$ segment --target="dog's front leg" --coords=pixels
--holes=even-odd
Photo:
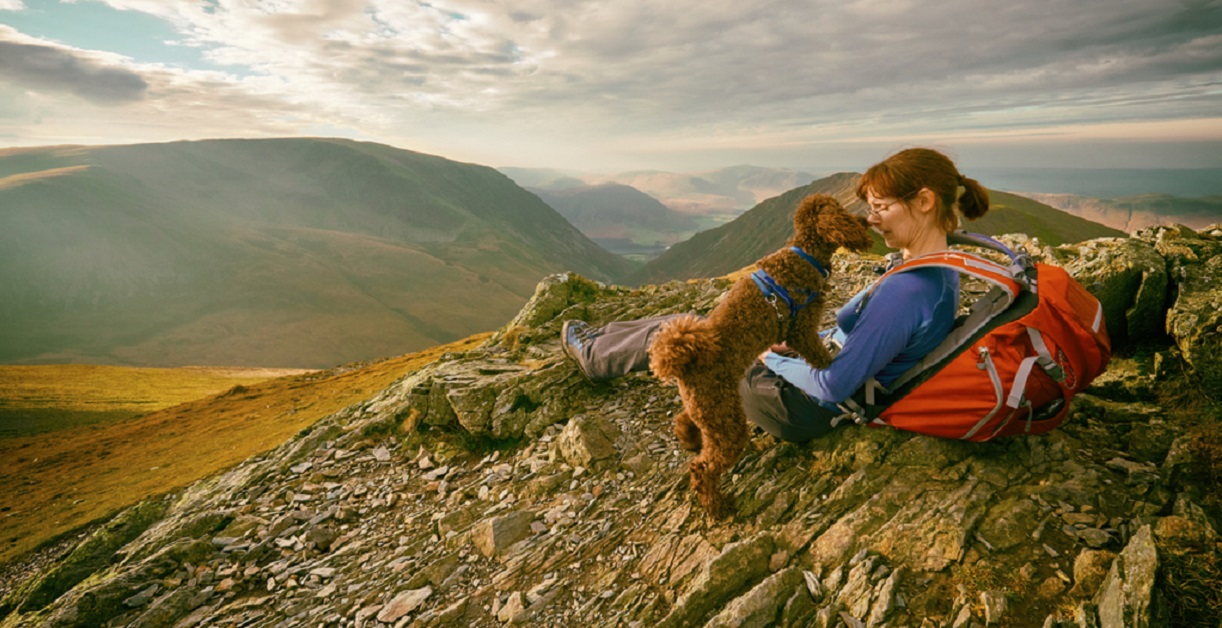
[[[818,303],[804,308],[799,311],[792,322],[788,335],[787,342],[788,346],[795,350],[805,361],[815,368],[825,368],[831,363],[832,357],[819,334],[819,327],[821,323],[822,304]]]

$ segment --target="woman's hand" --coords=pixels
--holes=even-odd
[[[800,358],[800,355],[783,342],[781,343],[772,345],[768,350],[761,353],[758,358],[762,364],[769,353],[774,353],[785,357]]]
[[[796,351],[788,347],[786,343],[783,342],[778,344],[774,344],[768,351],[786,357],[799,358],[800,356]]]

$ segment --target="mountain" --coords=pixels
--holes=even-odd
[[[706,172],[696,173],[702,178],[713,183],[717,189],[724,190],[728,193],[732,191],[749,192],[752,196],[751,203],[739,209],[744,209],[757,203],[813,181],[816,177],[810,173],[788,169],[762,167],[746,165],[739,165]]]
[[[838,173],[764,201],[731,222],[714,229],[697,234],[689,240],[675,245],[640,269],[631,279],[637,283],[649,283],[673,279],[720,276],[750,265],[764,255],[780,247],[792,233],[792,215],[798,203],[810,193],[823,193],[835,197],[851,212],[864,216],[865,204],[855,197],[855,186],[861,175],[853,173]],[[1022,233],[1038,238],[1046,244],[1055,245],[1106,236],[1125,236],[1123,232],[1075,217],[1022,196],[990,190],[991,209],[983,218],[963,225],[970,231],[987,234]],[[875,253],[884,251],[880,240],[876,237]]]
[[[815,176],[804,172],[787,169],[740,165],[716,170],[686,173],[651,170],[631,171],[610,175],[599,175],[551,169],[519,168],[499,168],[523,187],[547,190],[565,190],[585,186],[615,183],[632,187],[653,197],[670,209],[684,213],[708,216],[734,217],[761,201],[810,182]]]
[[[985,216],[977,220],[963,223],[962,227],[974,232],[990,235],[999,235],[1009,233],[1021,233],[1039,239],[1045,244],[1054,246],[1102,237],[1126,237],[1125,232],[1088,220],[1073,215],[1026,197],[996,190],[989,190],[990,200],[990,210]]]
[[[710,230],[699,233],[686,241],[676,244],[656,259],[646,264],[632,278],[635,283],[651,283],[673,279],[682,279],[724,275],[746,266],[782,245],[792,232],[792,214],[801,200],[812,193],[828,194],[840,201],[848,210],[860,213],[865,212],[865,204],[856,198],[854,188],[858,175],[850,173],[840,173],[794,189],[760,203],[731,222]]]
[[[730,284],[723,279],[676,282],[634,290],[603,286],[572,275],[548,277],[519,316],[490,338],[433,355],[388,361],[381,369],[266,382],[110,428],[76,449],[37,442],[0,452],[0,470],[47,501],[38,511],[14,491],[0,494],[0,540],[32,546],[17,530],[51,536],[36,524],[93,507],[101,481],[90,475],[84,490],[47,467],[90,468],[125,490],[133,474],[140,482],[117,515],[72,529],[0,566],[0,627],[75,626],[839,626],[1218,626],[1222,618],[1222,497],[1217,490],[1222,461],[1219,351],[1216,264],[1222,245],[1220,235],[1164,229],[1144,236],[1063,246],[1042,262],[1063,266],[1113,307],[1151,324],[1183,320],[1164,336],[1129,338],[1154,344],[1139,352],[1119,341],[1108,371],[1073,399],[1069,419],[1048,434],[975,443],[844,423],[806,444],[783,442],[757,431],[723,486],[736,505],[734,518],[708,521],[688,488],[688,461],[673,435],[673,416],[682,408],[674,387],[642,372],[605,384],[585,380],[558,346],[562,320],[578,315],[592,322],[711,309]],[[876,256],[835,255],[831,302],[841,302],[873,276]],[[296,413],[297,396],[340,397],[348,402],[315,422]],[[166,448],[189,454],[188,462],[166,456]],[[158,478],[183,480],[153,492]],[[205,434],[192,448],[182,435]]]
[[[674,210],[696,214],[726,214],[737,215],[761,201],[795,187],[809,183],[814,177],[806,173],[785,169],[766,168],[746,165],[693,173],[676,173],[660,171],[640,171],[626,172],[606,177],[600,180],[622,183],[646,192]]]
[[[624,254],[654,248],[659,252],[669,245],[689,237],[699,230],[701,222],[694,217],[671,210],[652,197],[632,187],[615,183],[606,183],[597,185],[558,189],[546,189],[528,188],[594,241],[615,254]]]
[[[1130,233],[1137,230],[1157,225],[1181,224],[1197,229],[1222,222],[1222,196],[1213,196],[1189,198],[1167,194],[1146,194],[1115,198],[1098,198],[1068,194],[1025,194],[1030,198],[1057,208],[1068,213]]]
[[[101,147],[55,147],[0,150],[0,362],[82,362],[154,366],[193,364],[322,367],[418,349],[493,328],[525,303],[540,277],[566,268],[605,280],[616,280],[631,270],[631,263],[598,247],[541,200],[492,169],[361,141],[303,139],[225,140]]]
[[[540,188],[549,190],[582,187],[588,185],[585,179],[590,177],[586,174],[562,170],[541,168],[505,167],[499,167],[498,170],[513,180],[519,185],[527,189]]]

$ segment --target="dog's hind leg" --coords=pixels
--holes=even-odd
[[[674,417],[674,432],[682,448],[689,451],[696,452],[700,452],[702,445],[702,435],[700,429],[692,420],[685,409]]]
[[[698,456],[689,462],[690,480],[690,488],[697,497],[703,509],[710,518],[716,520],[721,520],[733,514],[734,507],[732,501],[721,492],[719,485],[723,471],[702,456]]]
[[[713,519],[720,520],[732,515],[734,511],[733,500],[722,492],[720,486],[721,478],[740,458],[748,443],[748,428],[741,407],[736,411],[719,408],[715,416],[703,414],[699,417],[705,422],[701,427],[703,440],[700,454],[693,459],[689,466],[691,473],[691,489],[698,497],[707,514]]]

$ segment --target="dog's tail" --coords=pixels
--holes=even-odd
[[[710,326],[706,320],[694,315],[685,315],[665,323],[654,338],[649,349],[651,370],[658,377],[664,381],[679,379],[690,369],[704,368],[707,363],[717,359],[718,335],[715,329]]]

